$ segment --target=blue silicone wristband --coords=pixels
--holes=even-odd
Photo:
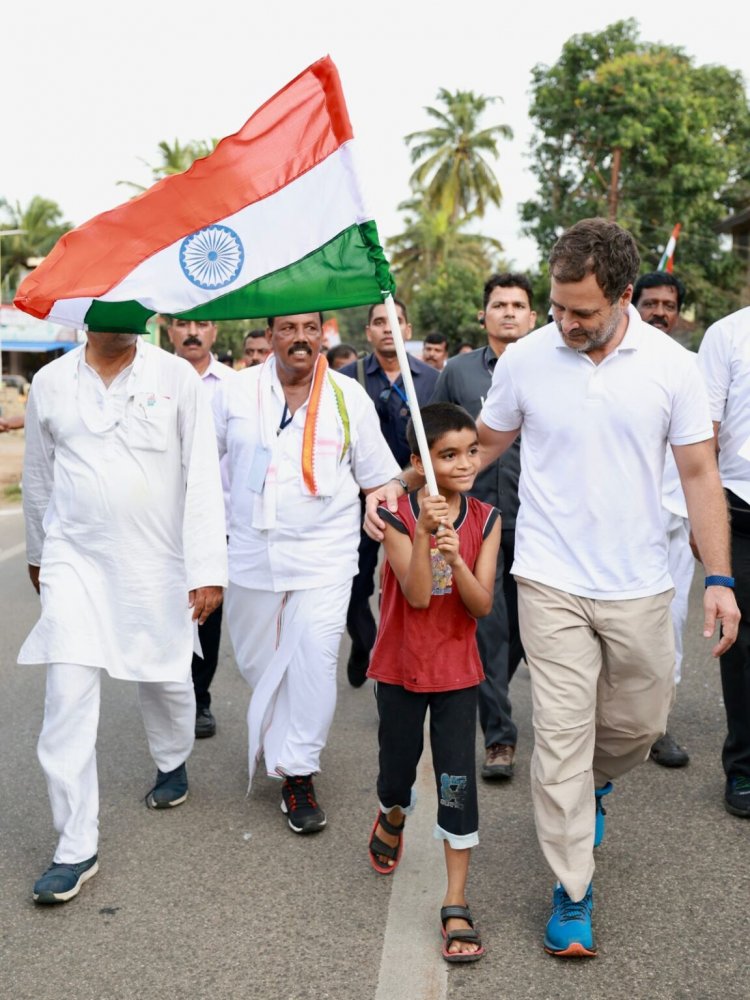
[[[735,579],[732,577],[717,575],[713,575],[705,577],[705,587],[714,586],[722,586],[734,589],[735,585]]]

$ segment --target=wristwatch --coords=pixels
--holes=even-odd
[[[408,485],[404,479],[400,477],[392,477],[391,481],[397,481],[406,494],[410,491]]]

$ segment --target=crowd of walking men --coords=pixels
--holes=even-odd
[[[262,760],[267,774],[281,780],[281,807],[294,833],[317,833],[327,822],[313,783],[334,714],[338,649],[345,627],[352,638],[346,676],[354,688],[364,684],[378,629],[370,608],[382,535],[401,495],[425,485],[406,433],[409,409],[386,307],[372,304],[365,332],[373,351],[337,371],[325,361],[321,314],[279,315],[245,338],[246,369],[237,373],[212,358],[216,324],[167,317],[174,355],[144,342],[137,333],[89,330],[86,345],[39,370],[27,408],[23,491],[29,575],[41,598],[41,617],[20,650],[19,664],[47,664],[46,709],[38,747],[58,839],[51,866],[33,885],[37,903],[65,903],[97,872],[99,837],[96,750],[101,672],[136,682],[149,748],[157,770],[146,804],[155,810],[176,807],[189,795],[186,765],[194,740],[217,733],[209,689],[217,665],[223,601],[236,664],[252,691],[248,707],[249,780]],[[521,658],[530,670],[534,712],[532,796],[538,838],[556,881],[544,947],[558,957],[596,955],[592,928],[594,852],[606,829],[603,799],[622,775],[649,757],[665,766],[684,766],[689,755],[666,730],[680,668],[695,551],[705,576],[703,636],[716,639],[727,718],[724,803],[732,814],[750,818],[750,307],[710,326],[696,357],[672,338],[684,297],[682,284],[666,272],[642,275],[634,239],[613,222],[583,220],[562,235],[550,255],[550,322],[537,329],[531,287],[524,274],[493,275],[486,284],[480,318],[487,344],[434,367],[410,356],[409,364],[420,407],[432,402],[457,404],[476,420],[480,472],[469,494],[500,512],[502,518],[492,609],[479,619],[476,639],[484,677],[478,690],[485,754],[480,773],[487,782],[512,780],[517,735],[508,687]],[[447,906],[448,960],[473,960],[483,953],[465,904]],[[393,874],[405,834],[381,813],[371,835],[377,872]],[[412,336],[405,306],[396,304],[401,334]]]

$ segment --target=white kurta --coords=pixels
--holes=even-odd
[[[84,347],[42,368],[35,378],[27,408],[26,449],[23,479],[28,563],[40,566],[42,616],[20,650],[19,663],[72,663],[102,668],[115,678],[143,681],[188,681],[194,635],[187,592],[202,586],[225,586],[227,577],[224,511],[216,443],[207,398],[191,365],[149,344],[138,341],[135,362],[107,388],[85,362]]]
[[[263,443],[260,425],[259,384],[264,367],[271,372],[275,427],[279,425],[286,400],[275,369],[275,359],[272,354],[263,365],[249,368],[221,384],[214,398],[213,407],[220,455],[228,455],[230,481],[229,568],[231,581],[245,588],[278,592],[329,586],[356,575],[361,518],[359,491],[381,485],[401,472],[381,432],[379,420],[372,401],[356,380],[329,372],[345,399],[351,442],[335,471],[336,480],[331,496],[311,496],[300,489],[302,444],[308,401],[302,404],[274,443],[278,477],[275,526],[265,531],[253,527],[256,496],[252,471]]]

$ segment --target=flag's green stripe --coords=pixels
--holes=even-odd
[[[349,307],[381,301],[383,292],[394,291],[395,287],[379,241],[375,223],[371,221],[351,227],[298,262],[179,315],[188,319],[245,319]],[[113,331],[130,330],[142,331],[151,312],[134,301],[119,303],[95,301],[87,312],[86,321],[89,329]]]
[[[127,332],[146,333],[146,324],[149,318],[154,315],[153,311],[144,307],[136,301],[118,302],[101,302],[95,300],[86,313],[85,320],[88,329],[95,332]]]

